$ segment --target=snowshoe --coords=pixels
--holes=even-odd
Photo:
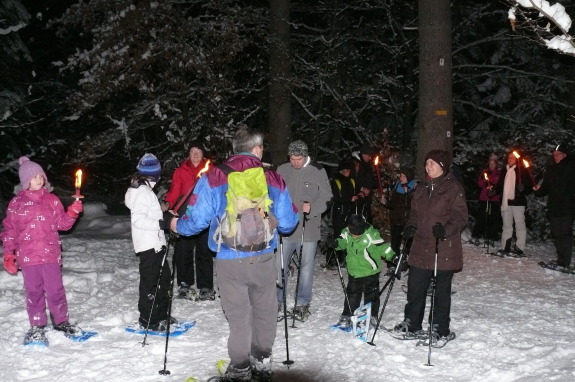
[[[391,329],[386,328],[382,325],[381,327],[384,331],[390,334],[393,338],[401,340],[420,340],[428,338],[428,333],[420,329],[418,330],[409,330],[409,320],[407,319],[403,321],[396,325]]]
[[[198,298],[199,301],[206,301],[211,300],[211,301],[215,300],[216,296],[216,294],[214,290],[213,289],[203,288],[199,290],[201,291],[200,292]]]
[[[33,346],[48,347],[49,343],[45,333],[45,326],[32,326],[28,331],[25,336],[23,342],[25,346]]]
[[[196,301],[197,299],[197,291],[186,284],[182,282],[182,285],[178,288],[178,292],[176,296],[177,299],[183,299],[192,301]]]
[[[304,305],[306,306],[296,306],[293,311],[293,314],[298,321],[304,322],[308,319],[311,314],[309,310],[309,305]]]
[[[575,268],[573,267],[565,267],[563,263],[556,261],[552,261],[548,262],[540,261],[538,264],[543,268],[552,270],[567,274],[575,275]]]
[[[455,339],[456,335],[453,331],[448,334],[449,335],[443,336],[439,336],[439,335],[435,330],[432,334],[432,338],[431,347],[436,348],[443,348],[449,342]],[[421,341],[417,343],[417,346],[429,346],[429,343],[428,338],[420,340]]]
[[[54,330],[63,332],[66,337],[73,337],[81,334],[82,333],[82,329],[77,326],[78,325],[71,324],[67,321],[62,322],[62,323],[53,325]]]

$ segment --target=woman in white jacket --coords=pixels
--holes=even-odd
[[[140,260],[139,268],[140,276],[138,309],[140,314],[139,322],[142,327],[155,331],[166,331],[167,325],[170,281],[171,283],[171,273],[166,256],[166,239],[165,234],[161,226],[163,222],[163,214],[157,197],[153,190],[153,188],[160,178],[161,166],[157,158],[152,154],[146,153],[140,160],[137,166],[137,170],[125,195],[125,204],[131,211],[131,230],[134,249]],[[161,270],[161,280],[159,278]]]

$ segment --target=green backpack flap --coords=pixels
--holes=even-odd
[[[226,164],[218,166],[227,174],[228,182],[228,189],[225,195],[226,197],[227,205],[219,226],[214,233],[214,239],[220,249],[221,243],[225,243],[228,247],[245,252],[255,252],[268,248],[270,242],[274,236],[274,230],[277,226],[277,220],[271,212],[269,207],[273,202],[269,197],[266,179],[263,167],[256,167],[247,169],[241,172],[235,171]]]

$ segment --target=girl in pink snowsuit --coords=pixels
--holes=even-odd
[[[10,201],[3,224],[4,229],[0,236],[3,243],[4,255],[3,253],[4,267],[8,273],[16,275],[20,267],[23,276],[27,311],[31,328],[27,335],[34,335],[39,342],[45,342],[44,328],[47,323],[46,302],[52,315],[54,328],[72,335],[79,329],[68,322],[69,317],[66,296],[62,280],[61,263],[61,243],[57,232],[70,230],[83,209],[81,200],[74,201],[66,211],[58,197],[51,193],[46,175],[41,166],[25,157],[21,157],[19,172],[20,184],[16,196]]]

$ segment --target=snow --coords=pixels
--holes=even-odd
[[[320,268],[323,255],[316,258],[314,293],[310,319],[289,329],[289,356],[295,363],[289,369],[281,363],[286,359],[286,342],[283,322],[278,323],[277,337],[274,348],[275,381],[373,381],[392,380],[415,381],[575,381],[575,308],[573,304],[575,277],[539,268],[538,260],[550,260],[555,252],[552,244],[528,242],[528,257],[524,259],[499,258],[486,254],[484,248],[465,244],[464,249],[464,270],[454,277],[451,329],[457,333],[457,339],[442,349],[431,349],[431,367],[427,366],[428,348],[411,341],[398,341],[379,330],[373,346],[351,338],[347,333],[330,331],[327,327],[337,321],[343,306],[343,294],[337,273]],[[99,335],[83,343],[72,342],[56,331],[48,332],[49,348],[23,347],[22,341],[29,324],[25,310],[21,272],[16,276],[0,272],[0,352],[3,356],[0,381],[184,381],[191,376],[203,381],[216,373],[216,361],[227,358],[228,327],[218,301],[196,302],[173,300],[173,316],[181,320],[196,320],[198,324],[183,336],[169,339],[166,369],[172,373],[167,377],[157,373],[164,368],[165,337],[148,337],[148,346],[142,347],[143,337],[123,332],[123,327],[137,321],[138,262],[131,245],[128,216],[109,216],[101,204],[87,204],[79,225],[70,234],[61,235],[64,261],[63,272],[71,319],[85,329],[98,331]],[[401,287],[407,282],[405,277],[395,283],[382,319],[384,325],[391,326],[402,320],[406,296]],[[293,276],[288,301],[293,301]],[[382,306],[387,294],[387,289],[382,296]],[[381,285],[387,280],[382,274]]]

